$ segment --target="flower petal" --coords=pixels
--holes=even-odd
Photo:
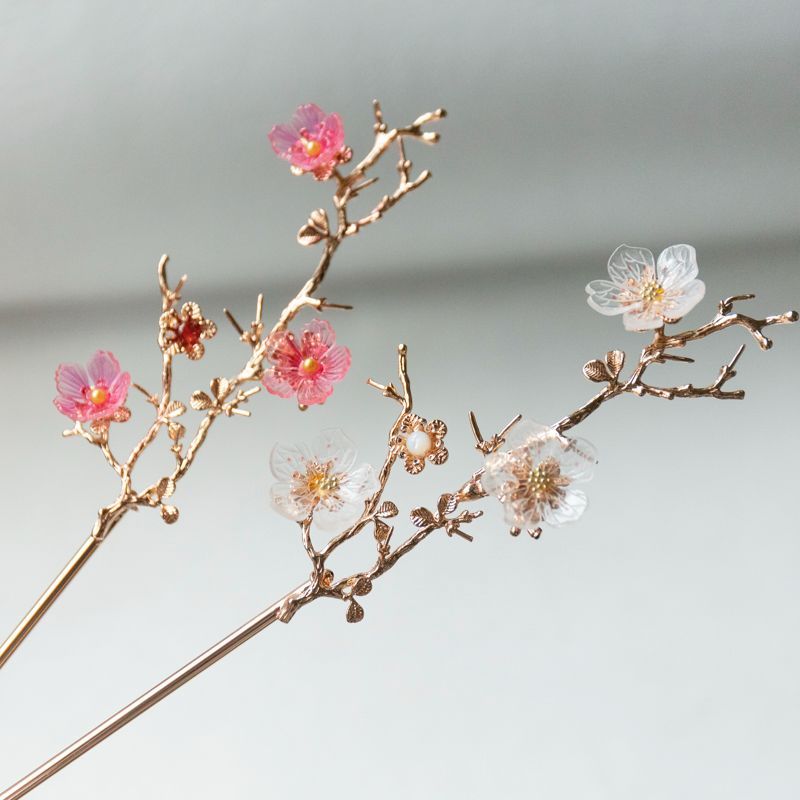
[[[289,398],[294,396],[296,391],[296,386],[280,371],[275,366],[265,372],[261,380],[267,391],[274,395],[284,398]]]
[[[343,380],[351,365],[351,354],[349,348],[339,345],[330,348],[328,351],[320,360],[324,370],[324,375],[326,379],[332,382],[337,382]]]
[[[55,379],[57,392],[65,398],[82,402],[84,399],[84,390],[90,387],[90,381],[86,372],[82,366],[77,364],[59,364],[56,370]]]
[[[299,106],[292,117],[291,125],[296,128],[298,132],[305,129],[312,133],[318,124],[323,122],[326,116],[324,111],[315,104],[312,103]]]
[[[608,272],[612,281],[618,285],[623,286],[631,280],[637,283],[647,276],[648,271],[655,274],[655,260],[652,252],[645,248],[631,246],[623,244],[612,253],[608,263]]]
[[[289,126],[284,124],[274,126],[268,135],[271,144],[276,154],[286,160],[291,160],[291,153],[289,152],[291,148],[299,138],[299,132]]]
[[[692,281],[678,292],[669,293],[667,300],[662,305],[662,312],[666,320],[678,320],[688,313],[701,301],[705,294],[705,283],[698,279]]]
[[[87,366],[87,371],[92,385],[101,384],[106,387],[110,387],[120,373],[120,366],[118,361],[112,353],[107,351],[97,351],[92,357]]]
[[[586,482],[592,478],[594,467],[597,462],[597,452],[594,446],[586,439],[569,439],[569,445],[563,449],[558,458],[562,474],[574,483]]]
[[[623,316],[623,321],[625,329],[631,331],[641,331],[655,329],[660,327],[665,323],[660,315],[652,309],[648,310],[640,308],[631,308]]]
[[[530,445],[535,440],[553,436],[553,430],[548,426],[530,419],[523,419],[516,423],[506,437],[506,441],[502,448],[505,452]]]
[[[299,404],[308,406],[316,404],[323,404],[333,391],[333,384],[321,376],[316,378],[302,380],[299,385],[297,391],[297,400]]]
[[[62,396],[57,396],[53,401],[58,411],[74,421],[78,421],[81,416],[80,406],[73,399]]]
[[[584,288],[588,295],[587,302],[593,309],[604,315],[615,315],[624,313],[629,306],[621,301],[621,296],[624,291],[622,287],[610,281],[599,279],[591,282]]]
[[[544,521],[550,525],[558,527],[567,523],[575,521],[580,518],[586,509],[588,504],[588,499],[586,495],[583,491],[575,489],[567,489],[565,496],[557,508],[552,508],[547,505],[544,506],[542,516]]]
[[[270,468],[274,477],[281,481],[287,481],[297,472],[305,473],[306,467],[306,462],[311,460],[311,454],[305,446],[288,445],[279,443],[273,447],[270,457]]]
[[[333,428],[322,431],[313,441],[311,447],[311,453],[316,460],[321,463],[331,462],[333,466],[333,472],[340,473],[348,472],[353,466],[357,457],[355,445],[340,429]]]
[[[306,334],[309,334],[315,342],[325,346],[326,350],[335,344],[335,332],[332,326],[328,321],[321,319],[315,319],[305,325],[303,329],[303,339],[305,342]]]
[[[373,468],[369,463],[362,463],[356,468],[349,471],[346,479],[342,484],[339,493],[342,499],[347,503],[361,504],[379,488],[379,484]]]
[[[301,520],[305,518],[311,509],[310,504],[305,504],[293,494],[291,485],[287,482],[280,482],[275,484],[271,488],[271,499],[273,507],[281,514],[286,517],[293,520]]]
[[[657,267],[657,279],[665,290],[676,289],[683,287],[697,277],[699,269],[697,264],[695,248],[689,245],[682,244],[668,247],[659,255]]]

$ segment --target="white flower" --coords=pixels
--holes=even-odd
[[[501,450],[487,457],[481,483],[486,492],[500,499],[505,509],[505,520],[512,528],[512,533],[517,534],[521,528],[528,528],[535,537],[540,533],[539,525],[543,522],[554,526],[577,520],[583,513],[587,505],[586,494],[575,486],[591,479],[594,465],[597,461],[594,447],[587,441],[559,436],[553,428],[528,420],[523,420],[513,428]]]
[[[322,528],[345,528],[355,521],[364,509],[364,501],[378,489],[378,482],[371,465],[365,463],[355,466],[357,454],[352,442],[337,428],[322,432],[313,442],[310,448],[304,445],[294,446],[277,444],[273,449],[270,460],[271,471],[278,482],[273,485],[271,491],[272,504],[279,513],[293,520],[303,520],[313,513],[314,520]]]
[[[687,314],[705,295],[705,283],[696,279],[698,272],[695,248],[684,244],[667,247],[660,255],[656,264],[652,252],[648,249],[622,245],[615,250],[608,262],[608,272],[611,280],[594,280],[586,286],[588,304],[601,314],[610,315],[623,314],[625,329],[636,331],[659,328],[665,323],[675,322]]]

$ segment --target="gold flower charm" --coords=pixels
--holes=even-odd
[[[162,314],[159,320],[159,344],[163,352],[170,355],[185,354],[192,360],[200,359],[203,355],[205,349],[201,339],[211,339],[216,334],[217,328],[214,322],[203,317],[199,305],[193,302],[188,302],[183,304],[179,312],[172,308]]]
[[[444,444],[444,438],[447,432],[447,426],[442,420],[429,421],[414,414],[407,414],[402,420],[396,442],[399,451],[403,454],[405,470],[411,474],[419,474],[424,468],[426,460],[438,465],[444,463],[447,459],[449,454]]]

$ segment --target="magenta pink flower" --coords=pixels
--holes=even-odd
[[[340,117],[335,113],[327,114],[315,104],[306,104],[298,107],[289,124],[281,124],[274,126],[269,134],[269,139],[276,154],[291,163],[293,171],[300,173],[311,172],[317,180],[324,180],[330,177],[337,164],[349,160],[352,154],[349,148],[344,146],[344,130]]]
[[[96,351],[85,368],[78,364],[59,364],[55,374],[55,378],[58,395],[54,399],[54,403],[60,412],[76,422],[105,422],[126,420],[131,414],[123,407],[131,381],[130,373],[121,371],[119,363],[112,353],[105,351]]]
[[[333,393],[333,385],[343,379],[352,363],[349,348],[335,344],[335,335],[332,326],[326,321],[318,319],[305,325],[299,341],[292,332],[284,331],[272,336],[265,358],[273,365],[263,374],[262,383],[269,392],[283,398],[296,397],[299,404],[306,406],[323,403]]]

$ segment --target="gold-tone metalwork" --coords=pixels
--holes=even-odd
[[[183,353],[194,359],[203,355],[203,339],[209,339],[217,332],[214,323],[204,318],[197,304],[189,302],[178,307],[188,277],[184,275],[171,287],[167,275],[168,256],[162,256],[157,271],[162,304],[158,338],[162,349],[162,388],[157,395],[135,384],[155,410],[155,419],[125,461],[116,458],[109,444],[109,425],[86,429],[79,423],[63,435],[81,437],[97,447],[121,481],[120,495],[109,505],[101,508],[90,537],[41,596],[39,600],[0,647],[0,668],[4,665],[122,517],[129,511],[142,507],[157,508],[167,524],[178,520],[178,507],[164,502],[175,493],[178,483],[186,475],[218,416],[249,416],[250,411],[242,407],[258,390],[270,337],[286,328],[301,310],[351,309],[350,305],[331,303],[316,294],[342,241],[381,218],[396,203],[430,178],[428,169],[412,180],[410,176],[412,165],[405,153],[406,138],[432,144],[438,141],[439,134],[423,128],[447,115],[443,108],[420,116],[408,126],[389,129],[384,120],[378,101],[374,101],[375,139],[367,155],[346,173],[333,169],[335,222],[331,227],[324,208],[313,212],[308,225],[314,224],[315,236],[298,236],[302,245],[322,244],[323,251],[311,276],[285,308],[266,336],[262,320],[264,295],[258,295],[255,320],[248,330],[243,329],[228,310],[224,312],[251,353],[242,369],[231,378],[215,378],[209,382],[211,391],[195,391],[190,398],[190,406],[205,413],[191,441],[185,444],[186,426],[179,421],[187,409],[185,404],[172,398],[173,357]],[[398,185],[392,194],[383,196],[366,216],[351,220],[348,205],[376,180],[366,174],[395,144],[399,150]],[[138,459],[165,428],[176,463],[171,473],[138,490],[133,487],[133,475]]]
[[[487,497],[480,483],[483,468],[479,468],[455,491],[440,495],[434,512],[425,507],[414,508],[408,517],[415,531],[393,548],[394,526],[386,521],[399,515],[397,504],[383,498],[393,468],[405,453],[397,442],[404,431],[426,429],[423,419],[414,415],[406,345],[398,346],[399,391],[391,382],[384,385],[370,379],[368,384],[400,405],[400,410],[389,431],[386,456],[378,475],[378,488],[368,500],[358,520],[318,549],[311,538],[313,512],[299,524],[302,542],[312,568],[309,580],[269,607],[265,611],[105,721],[1,794],[0,800],[17,800],[276,620],[288,623],[303,606],[323,597],[346,603],[345,619],[349,624],[363,621],[366,611],[359,600],[373,591],[374,582],[437,530],[472,541],[472,536],[461,529],[482,515],[483,511],[458,510],[459,505]],[[719,377],[709,387],[699,388],[689,385],[664,389],[644,384],[642,377],[649,366],[669,360],[693,361],[667,352],[734,325],[744,326],[765,350],[772,345],[762,332],[771,325],[797,322],[798,314],[793,311],[760,320],[732,313],[732,303],[739,298],[731,298],[720,303],[718,316],[700,328],[668,336],[659,328],[627,380],[619,379],[625,360],[623,351],[609,351],[603,359],[588,362],[583,371],[590,380],[609,384],[600,394],[553,426],[558,434],[580,423],[605,402],[628,391],[639,396],[741,398],[744,392],[724,390],[724,384],[736,374],[734,368],[744,348],[722,367]],[[336,550],[367,528],[373,529],[376,546],[375,563],[361,571],[337,580],[329,563]],[[519,414],[489,439],[482,435],[474,412],[469,412],[469,422],[476,441],[475,449],[485,457],[497,451],[505,442],[506,434],[522,419]],[[556,496],[564,484],[556,464],[541,474],[528,476],[547,500]],[[528,531],[537,540],[542,529]],[[512,529],[512,535],[519,535],[521,529]],[[421,423],[409,425],[409,419]]]
[[[434,512],[423,505],[410,510],[411,531],[397,546],[392,544],[398,505],[383,498],[392,472],[399,460],[412,474],[421,471],[414,463],[409,470],[410,435],[423,432],[430,447],[424,455],[432,464],[443,463],[447,453],[443,443],[448,426],[437,419],[430,423],[414,413],[406,346],[398,346],[399,389],[392,383],[382,384],[370,379],[368,384],[401,407],[388,432],[386,455],[377,476],[378,488],[366,501],[358,519],[319,548],[312,539],[313,511],[299,523],[301,541],[309,560],[310,575],[307,581],[1,794],[0,800],[17,800],[278,619],[287,624],[301,608],[322,597],[345,603],[345,621],[356,624],[366,616],[362,598],[372,591],[374,582],[437,530],[469,540],[473,539],[463,529],[483,514],[481,510],[460,510],[460,505],[487,497],[481,483],[483,467],[476,469],[457,490],[439,495]],[[214,378],[208,391],[194,391],[189,405],[205,414],[196,434],[185,450],[182,444],[185,429],[177,420],[187,408],[170,396],[173,351],[168,346],[163,353],[161,394],[155,395],[137,386],[156,411],[156,421],[125,463],[116,461],[105,437],[96,438],[82,429],[72,431],[97,444],[122,481],[122,492],[115,502],[101,510],[91,537],[63,573],[63,587],[126,512],[140,505],[160,508],[166,522],[177,520],[177,508],[163,502],[172,496],[218,416],[249,413],[240,407],[259,387],[241,388],[260,377],[270,335],[264,336],[262,319],[263,297],[259,296],[256,319],[247,331],[226,309],[225,313],[240,338],[252,351],[242,371],[232,379]],[[396,201],[430,177],[427,171],[412,181],[404,147],[405,137],[434,143],[438,135],[421,131],[421,126],[445,115],[441,110],[419,118],[406,128],[388,130],[376,102],[375,145],[347,176],[334,169],[336,228],[333,232],[324,209],[315,210],[297,236],[302,245],[323,244],[323,253],[311,278],[283,311],[270,334],[283,330],[301,309],[344,308],[315,296],[341,241],[380,218]],[[797,311],[758,319],[732,312],[734,303],[751,295],[722,300],[714,320],[699,328],[668,336],[663,327],[657,330],[628,378],[620,378],[626,355],[617,349],[584,365],[584,373],[590,381],[607,384],[600,393],[552,426],[557,436],[577,425],[607,401],[626,393],[667,398],[710,397],[720,399],[741,399],[745,392],[725,388],[743,351],[742,346],[708,387],[688,385],[665,388],[643,382],[646,370],[658,363],[693,360],[671,351],[735,325],[743,326],[765,350],[772,344],[762,331],[769,326],[798,321]],[[347,202],[374,181],[364,175],[394,141],[400,149],[399,184],[393,195],[384,196],[369,215],[353,221],[347,217]],[[162,427],[166,427],[177,462],[173,472],[140,493],[131,488],[131,468]],[[331,563],[337,550],[365,530],[372,530],[376,548],[375,561],[363,570],[337,579]],[[557,464],[546,463],[522,476],[546,502],[556,501],[565,484]],[[522,416],[513,417],[499,432],[485,438],[473,411],[468,416],[477,451],[484,457],[496,452]],[[167,283],[165,258],[158,268],[165,314],[178,302],[185,277],[172,290]],[[40,608],[28,631],[61,589],[47,603],[47,592],[31,613]],[[24,636],[12,637],[15,647]],[[530,534],[538,539],[539,528]]]

